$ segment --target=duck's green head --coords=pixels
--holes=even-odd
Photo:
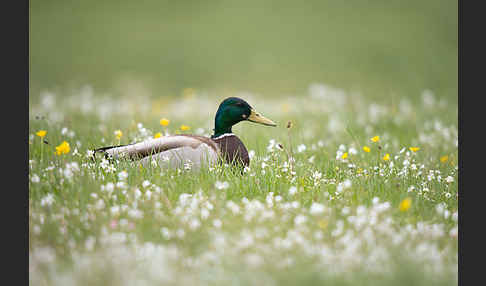
[[[269,126],[277,126],[272,120],[266,118],[260,114],[250,106],[247,102],[242,99],[235,97],[229,97],[224,100],[220,105],[217,111],[215,118],[215,126],[213,138],[220,136],[227,133],[232,133],[231,127],[241,121],[249,121]]]

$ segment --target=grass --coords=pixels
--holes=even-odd
[[[422,89],[429,88],[453,101],[457,97],[458,57],[458,30],[457,1],[450,0],[408,1],[307,1],[303,3],[292,1],[206,1],[202,4],[196,1],[146,1],[139,3],[128,1],[93,1],[71,2],[55,0],[31,0],[30,5],[30,87],[34,96],[44,89],[63,87],[69,83],[75,86],[88,83],[99,89],[122,94],[130,93],[125,84],[129,80],[137,82],[156,97],[160,95],[179,95],[183,88],[190,87],[207,90],[216,90],[222,93],[244,90],[270,95],[299,94],[305,91],[311,82],[321,82],[366,93],[368,97],[382,98],[394,93],[399,96],[418,97]]]
[[[36,285],[69,284],[112,285],[126,284],[291,285],[299,284],[368,285],[457,285],[457,200],[457,102],[425,92],[419,99],[395,98],[380,101],[342,89],[317,84],[297,96],[275,98],[259,96],[253,93],[216,95],[197,89],[183,97],[119,97],[101,94],[88,86],[65,93],[42,93],[29,102],[29,280]],[[176,134],[180,125],[185,124],[191,127],[188,133],[211,134],[214,114],[221,98],[234,95],[241,96],[264,115],[279,124],[273,128],[242,122],[232,129],[253,153],[250,168],[242,175],[225,166],[199,170],[177,170],[163,171],[156,167],[141,168],[129,161],[118,161],[110,165],[100,159],[93,161],[86,156],[88,150],[101,146],[139,141],[150,138],[157,132]],[[55,147],[65,140],[70,144],[70,152],[62,155],[54,155]],[[408,196],[412,201],[410,209],[400,212],[398,204]],[[164,128],[158,123],[162,117],[170,119],[170,125]],[[46,129],[45,143],[34,133]],[[115,129],[124,132],[119,141],[114,134]],[[289,161],[287,152],[291,148],[295,161]],[[369,138],[380,135],[380,141],[372,142]],[[408,149],[412,146],[421,148],[414,153]],[[292,129],[286,129],[287,121],[292,121]],[[284,150],[277,148],[274,143],[282,143]],[[372,150],[368,153],[362,150],[365,145]],[[382,160],[386,153],[390,154],[390,160]],[[442,163],[440,158],[446,155],[448,159]],[[349,156],[342,160],[344,151]]]

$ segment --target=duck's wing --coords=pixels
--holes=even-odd
[[[158,166],[167,167],[180,168],[187,166],[198,168],[203,164],[212,164],[217,162],[219,147],[209,138],[201,136],[191,135],[172,135],[148,140],[141,142],[132,144],[98,148],[94,152],[103,152],[108,157],[116,159],[127,158],[133,160],[138,160],[144,165],[153,164],[154,161]]]

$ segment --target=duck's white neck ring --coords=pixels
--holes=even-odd
[[[235,136],[235,134],[231,133],[226,133],[224,134],[214,138],[211,139],[215,140],[219,139],[229,136]]]

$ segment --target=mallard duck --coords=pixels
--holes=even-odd
[[[104,153],[106,157],[115,159],[126,158],[139,161],[145,166],[152,163],[154,159],[158,165],[162,167],[181,168],[190,163],[191,168],[199,168],[204,164],[214,165],[221,162],[242,167],[248,166],[250,161],[247,149],[243,143],[236,135],[232,133],[232,126],[242,121],[248,121],[269,126],[277,126],[273,121],[263,116],[250,106],[245,100],[235,97],[229,97],[221,102],[215,116],[215,122],[214,133],[210,138],[203,136],[188,134],[181,134],[162,137],[131,144],[105,147],[99,148],[94,150],[95,154],[100,152]]]

